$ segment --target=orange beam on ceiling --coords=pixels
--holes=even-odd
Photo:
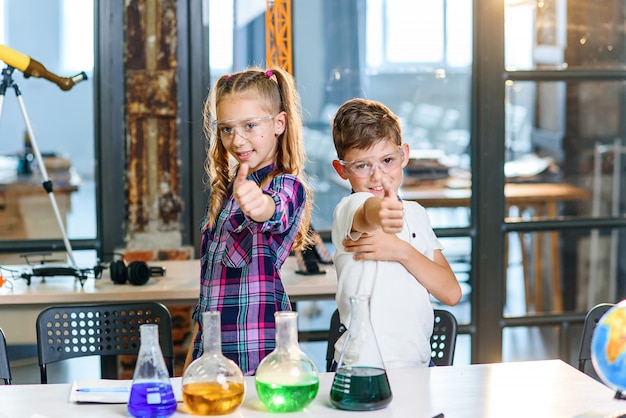
[[[291,0],[267,0],[266,7],[266,59],[268,67],[277,66],[293,74],[292,35],[291,12]]]

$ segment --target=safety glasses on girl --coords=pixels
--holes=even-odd
[[[266,115],[267,116],[236,120],[225,120],[223,121],[217,120],[212,123],[212,127],[218,131],[222,140],[227,139],[233,139],[236,132],[241,138],[246,139],[260,135],[262,131],[261,128],[264,123],[273,119],[275,115]]]
[[[387,154],[367,160],[359,160],[347,161],[339,160],[339,163],[343,166],[345,171],[349,176],[358,177],[368,177],[372,175],[377,166],[384,174],[386,174],[397,168],[402,164],[404,156],[403,150],[400,146],[395,152]]]

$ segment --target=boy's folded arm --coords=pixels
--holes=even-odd
[[[457,304],[461,298],[461,290],[455,275],[441,250],[434,250],[434,262],[411,246],[412,252],[407,259],[406,253],[402,253],[405,257],[400,261],[405,267],[429,292],[433,296],[446,305],[453,306]]]

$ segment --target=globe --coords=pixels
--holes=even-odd
[[[626,299],[608,310],[600,319],[594,331],[591,342],[591,360],[598,377],[608,386],[615,390],[619,393],[626,392]]]

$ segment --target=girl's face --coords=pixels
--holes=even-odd
[[[258,99],[234,97],[225,97],[217,104],[217,121],[216,128],[220,131],[221,141],[228,152],[240,163],[246,163],[249,167],[249,174],[274,162],[276,157],[278,141],[278,136],[284,132],[286,124],[286,115],[284,111],[274,115],[269,111],[269,107],[263,102]]]

